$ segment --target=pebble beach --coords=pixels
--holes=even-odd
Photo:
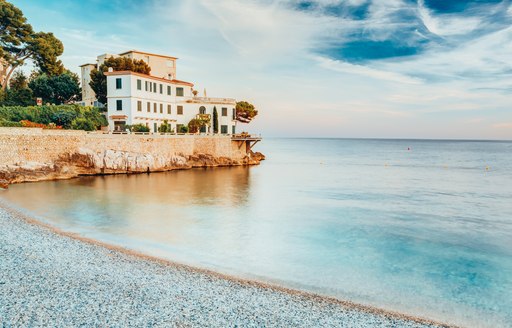
[[[73,235],[60,232],[0,207],[0,327],[198,327],[439,327],[443,325],[355,305],[327,298],[287,290],[258,283],[234,279],[202,270],[157,260],[95,243]]]

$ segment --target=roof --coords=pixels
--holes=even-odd
[[[170,59],[174,59],[175,60],[179,58],[170,56],[155,54],[151,53],[143,52],[135,50],[130,50],[119,54],[121,56],[131,53],[135,53],[147,55],[161,57]]]
[[[113,72],[107,72],[103,73],[107,76],[126,75],[134,75],[153,80],[164,82],[177,84],[190,86],[194,86],[194,84],[189,82],[174,79],[172,80],[157,77],[145,74],[135,72],[131,71],[115,71]]]
[[[96,66],[96,64],[91,63],[87,63],[82,65],[81,65],[78,67],[90,66],[93,65],[91,66]]]

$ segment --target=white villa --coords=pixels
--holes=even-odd
[[[153,54],[133,50],[117,55],[105,54],[97,57],[97,63],[81,65],[82,103],[87,106],[98,105],[95,95],[89,84],[91,71],[103,64],[106,58],[122,56],[145,61],[151,68],[150,76],[129,71],[110,71],[104,74],[107,76],[107,115],[110,131],[124,131],[125,125],[144,124],[153,132],[157,132],[160,125],[167,122],[175,132],[180,132],[180,126],[186,126],[191,119],[199,117],[210,119],[210,127],[203,128],[202,132],[213,132],[213,112],[215,107],[218,114],[219,134],[235,134],[235,109],[236,103],[235,99],[202,97],[194,96],[192,83],[176,79],[176,57]]]

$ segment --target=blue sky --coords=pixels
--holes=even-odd
[[[512,139],[512,5],[510,1],[382,0],[199,0],[85,1],[42,0],[38,1],[13,1],[25,14],[36,30],[52,31],[64,42],[65,50],[62,60],[69,69],[78,72],[78,65],[93,61],[99,53],[117,53],[132,49],[178,56],[178,78],[195,83],[198,90],[206,89],[209,96],[232,97],[253,102],[262,113],[255,121],[243,129],[269,136],[296,136],[421,138]]]

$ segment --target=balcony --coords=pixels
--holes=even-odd
[[[224,98],[204,97],[191,97],[186,100],[187,103],[204,103],[219,104],[234,105],[236,104],[236,100],[232,98]]]

